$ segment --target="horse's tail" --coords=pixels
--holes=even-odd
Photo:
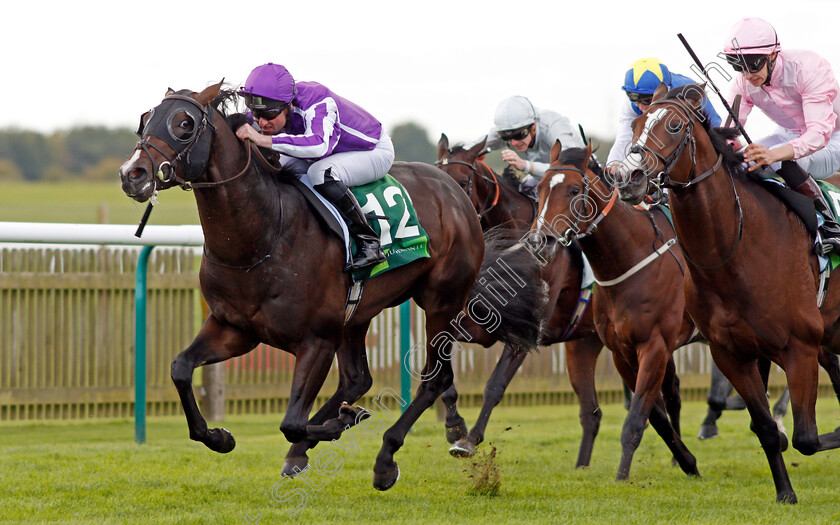
[[[521,347],[527,350],[536,349],[547,300],[547,287],[540,276],[540,264],[520,242],[520,234],[502,228],[495,228],[485,232],[485,256],[475,283],[470,292],[467,310],[470,319],[500,341]]]

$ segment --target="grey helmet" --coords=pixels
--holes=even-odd
[[[536,111],[533,105],[526,97],[520,96],[513,96],[502,101],[497,107],[494,118],[494,124],[498,130],[503,131],[519,129],[535,123],[537,119]]]

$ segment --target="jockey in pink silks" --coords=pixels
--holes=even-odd
[[[780,127],[774,133],[747,146],[744,151],[746,161],[753,164],[749,169],[754,170],[762,166],[770,166],[795,190],[813,199],[817,210],[824,216],[825,224],[820,228],[823,238],[821,250],[823,254],[833,251],[840,252],[840,229],[814,179],[826,178],[840,168],[840,101],[838,97],[839,86],[829,62],[813,52],[802,50],[782,50],[775,29],[761,18],[744,18],[734,25],[724,46],[724,55],[737,74],[731,86],[729,97],[730,104],[738,94],[742,99],[738,117],[743,125],[754,106],[758,108]]]

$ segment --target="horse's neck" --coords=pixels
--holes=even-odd
[[[595,229],[589,234],[580,239],[579,243],[596,273],[602,276],[620,270],[627,270],[649,253],[651,244],[647,239],[652,239],[653,229],[647,216],[615,198],[611,207]],[[594,198],[598,203],[596,218],[602,215],[612,198],[611,192],[598,180],[593,183],[593,191],[598,193]]]
[[[489,211],[488,216],[493,219],[491,222],[496,225],[508,222],[514,223],[518,227],[523,228],[529,226],[535,218],[535,208],[533,203],[529,198],[510,188],[499,180],[499,198],[497,204]],[[495,192],[495,189],[489,184],[491,192]]]
[[[261,174],[252,159],[248,173],[229,182],[224,182],[239,173],[245,167],[245,158],[240,156],[239,161],[215,157],[208,166],[206,182],[223,182],[217,186],[198,189],[194,191],[206,247],[218,259],[224,259],[225,263],[236,265],[252,260],[255,256],[267,253],[274,243],[275,235],[281,230],[280,221],[281,216],[280,195],[275,182],[267,175]]]
[[[737,256],[733,252],[741,242],[741,216],[745,207],[755,208],[755,213],[750,213],[755,220],[749,222],[761,222],[761,212],[754,195],[739,181],[732,177],[725,166],[722,165],[708,177],[686,189],[671,190],[669,198],[676,232],[684,252],[689,256],[703,262],[716,263],[723,263],[727,258]],[[713,165],[718,157],[709,140],[697,140],[698,148],[696,158],[705,159],[697,164],[694,169],[694,173],[703,173]]]

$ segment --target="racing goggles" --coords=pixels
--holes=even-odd
[[[631,102],[637,104],[650,105],[652,98],[652,94],[637,93],[628,91],[626,94]]]
[[[499,136],[503,141],[508,142],[515,140],[524,140],[530,133],[531,125],[530,125],[514,130],[499,131]]]
[[[740,73],[746,70],[748,73],[757,73],[763,68],[769,57],[765,55],[726,55],[726,59],[729,64],[734,70],[736,72]]]

